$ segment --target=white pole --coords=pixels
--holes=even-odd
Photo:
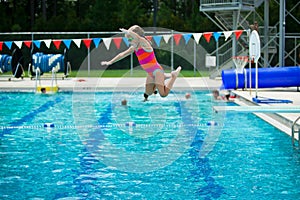
[[[171,34],[172,34],[171,41],[171,71],[175,70],[174,69],[174,57],[173,53],[174,49],[174,44],[173,39],[174,41],[173,37],[174,39],[174,33],[172,32],[174,32],[172,29]]]
[[[252,70],[251,71],[252,65],[252,60],[253,60],[252,56],[250,57],[251,61],[250,59],[249,70],[249,82],[250,96],[253,94],[251,94],[252,84],[252,74],[251,76]]]
[[[87,51],[88,55],[88,77],[90,77],[90,46]],[[89,40],[90,37],[90,34],[88,32],[87,36]]]
[[[130,74],[132,77],[133,73],[133,53],[131,53],[130,58]]]
[[[194,76],[196,76],[196,41],[194,41]]]
[[[256,99],[258,97],[257,93],[258,87],[258,62],[255,63],[256,67],[256,86],[255,84],[256,90],[256,94],[255,92],[256,95]]]

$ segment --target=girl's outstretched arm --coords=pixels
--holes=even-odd
[[[126,50],[120,53],[109,61],[103,61],[102,60],[101,65],[110,65],[126,57],[132,53],[133,53],[135,48],[132,46],[130,46],[129,49]]]

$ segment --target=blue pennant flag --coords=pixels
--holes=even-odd
[[[192,34],[183,34],[184,40],[185,38],[185,40],[186,45],[191,38]]]
[[[69,40],[63,40],[63,42],[67,48],[68,49],[69,49],[71,44],[71,40],[67,39]]]
[[[40,48],[41,44],[41,41],[39,40],[34,40],[33,42],[36,47],[39,48]]]
[[[3,43],[6,45],[9,49],[11,49],[12,45],[13,42],[11,41],[7,41]]]
[[[99,45],[102,39],[100,38],[94,38],[93,41],[94,43],[96,48],[98,48]]]
[[[160,43],[161,43],[162,36],[156,35],[158,36],[154,36],[152,37],[158,47],[160,47]]]
[[[129,46],[129,42],[127,38],[125,37],[122,38],[124,42],[127,46],[128,47]]]
[[[218,40],[222,33],[220,32],[214,32],[213,35],[215,39],[215,41],[219,41]]]

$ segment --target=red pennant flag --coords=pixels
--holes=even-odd
[[[115,45],[117,48],[118,49],[119,49],[122,41],[122,38],[120,37],[115,37],[117,38],[113,38],[113,41]]]
[[[179,43],[182,37],[182,34],[174,34],[174,37],[173,35],[175,42],[176,43],[174,44],[179,45]]]
[[[31,47],[32,41],[24,41],[24,43],[29,49]]]
[[[208,33],[203,33],[203,37],[205,38],[208,43],[209,43],[212,35],[212,32],[206,32]]]
[[[144,37],[150,41],[152,40],[152,36],[146,36]]]
[[[3,46],[3,42],[0,42],[0,51],[2,51]]]
[[[237,41],[243,32],[243,30],[236,30],[238,31],[234,31]]]
[[[60,48],[61,40],[53,40],[53,43],[58,50]]]
[[[92,40],[93,39],[84,39],[82,40],[86,47],[89,48],[90,48],[90,47]]]

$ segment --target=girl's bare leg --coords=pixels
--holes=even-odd
[[[145,97],[144,101],[147,101],[148,96],[152,95],[154,92],[156,87],[155,85],[155,81],[153,77],[149,75],[148,75],[146,79],[145,92],[144,97]],[[146,97],[147,94],[147,99]]]
[[[165,79],[165,74],[160,71],[157,72],[155,78],[155,84],[159,92],[160,96],[165,97],[167,96],[172,88],[175,81],[181,70],[181,69],[180,65],[176,70],[171,72],[171,79],[167,82],[166,86],[164,83]]]

